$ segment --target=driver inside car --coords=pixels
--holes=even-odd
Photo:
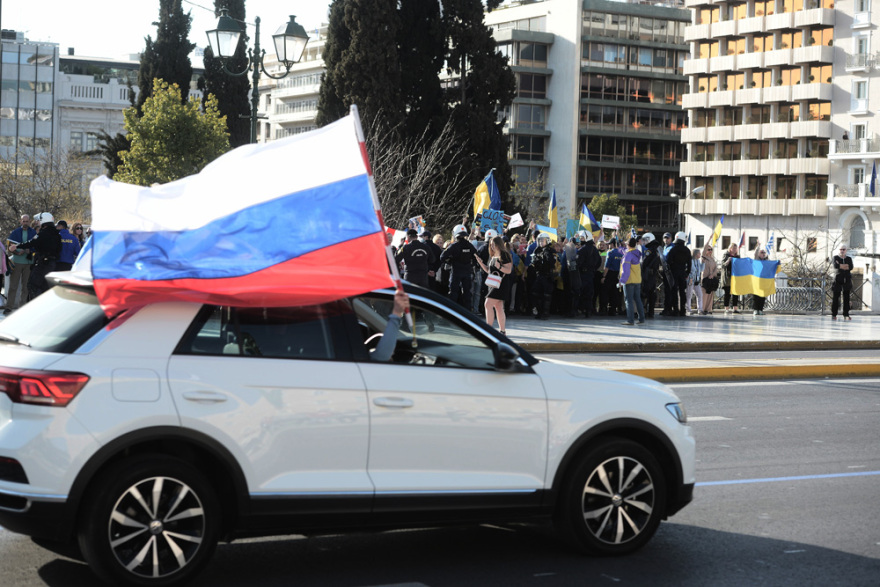
[[[370,357],[371,361],[384,362],[390,361],[396,346],[397,340],[397,332],[400,328],[402,316],[409,310],[409,296],[402,288],[398,288],[395,293],[392,312],[389,316],[384,332],[379,342],[375,348],[371,350]]]

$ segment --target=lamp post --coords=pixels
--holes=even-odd
[[[245,75],[252,69],[252,87],[250,125],[250,143],[256,143],[257,131],[260,71],[272,79],[281,79],[287,76],[292,66],[301,59],[309,38],[302,26],[295,22],[295,17],[291,14],[289,22],[279,27],[273,37],[277,58],[285,66],[285,72],[279,76],[271,75],[263,66],[265,51],[260,49],[260,17],[255,17],[254,49],[248,48],[248,63],[242,71],[234,72],[227,69],[227,62],[235,53],[241,36],[245,29],[246,23],[230,17],[227,9],[222,9],[215,29],[207,31],[208,40],[213,52],[219,59],[225,73],[237,77]]]

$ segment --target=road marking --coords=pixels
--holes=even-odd
[[[880,471],[868,471],[864,472],[859,472],[797,476],[787,477],[765,478],[703,482],[697,482],[695,486],[711,486],[758,483],[809,480],[839,478],[880,475]]]
[[[787,380],[767,380],[761,381],[761,386],[813,385],[840,384],[871,384],[880,383],[880,379],[875,378],[821,379],[815,379]],[[756,381],[732,381],[728,382],[718,381],[709,383],[667,383],[666,385],[672,388],[705,388],[709,386],[716,387],[753,387]]]
[[[688,422],[711,421],[720,421],[731,420],[731,418],[724,417],[720,416],[708,416],[698,417],[688,416]]]
[[[786,554],[793,554],[806,552],[806,550],[802,549],[798,549],[800,550],[792,550],[782,551]]]

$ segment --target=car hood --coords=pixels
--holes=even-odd
[[[671,402],[678,402],[679,398],[670,388],[663,384],[646,378],[617,371],[602,368],[576,364],[542,357],[537,364],[533,366],[534,371],[545,380],[557,380],[571,377],[592,382],[600,388],[605,388],[617,386],[657,393],[666,396]]]

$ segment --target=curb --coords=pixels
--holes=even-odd
[[[872,364],[852,364],[848,365],[830,364],[761,366],[665,369],[656,368],[634,369],[615,369],[615,370],[665,383],[725,381],[781,380],[794,379],[839,378],[851,378],[880,376],[880,363]]]
[[[697,350],[705,352],[733,351],[737,352],[748,351],[801,350],[807,351],[820,350],[861,350],[880,349],[880,340],[859,340],[855,341],[827,340],[813,340],[809,341],[761,341],[715,342],[702,341],[684,342],[601,343],[579,342],[535,342],[516,343],[522,348],[531,353],[587,353],[591,352],[614,353],[639,352],[692,352]]]

